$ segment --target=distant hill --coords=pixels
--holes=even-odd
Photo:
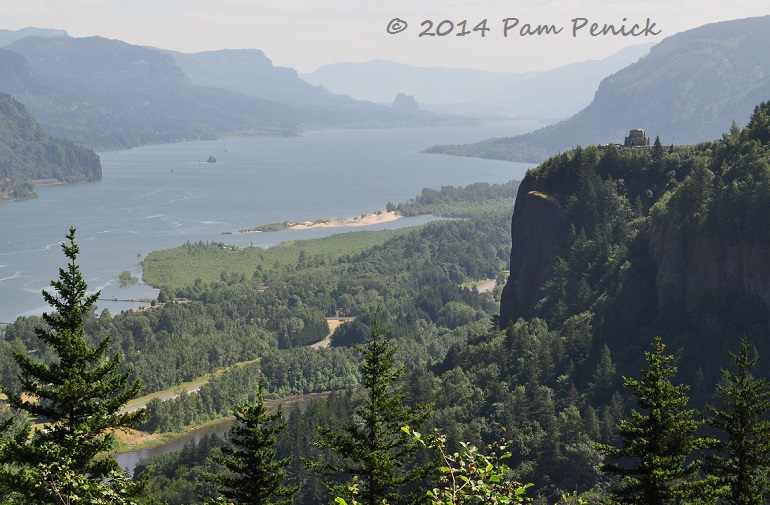
[[[651,137],[659,136],[664,144],[690,144],[718,137],[733,120],[739,125],[746,125],[755,104],[765,101],[770,93],[770,53],[766,50],[770,45],[770,15],[707,25],[668,37],[652,48],[649,55],[602,81],[592,103],[573,117],[559,123],[525,135],[490,140],[462,146],[434,146],[430,152],[520,161],[540,162],[549,155],[580,145],[620,142],[632,127],[643,127]]]
[[[263,51],[256,49],[228,49],[187,54],[159,49],[172,57],[194,84],[225,89],[251,96],[284,103],[299,104],[320,104],[336,95],[320,87],[314,86],[299,78],[295,69],[284,67],[276,67]]]
[[[7,45],[19,39],[32,36],[43,37],[69,37],[68,33],[63,30],[29,27],[28,27],[18,30],[8,30],[0,29],[0,47]]]
[[[626,48],[611,56],[600,60],[590,60],[543,72],[525,72],[521,73],[491,72],[465,68],[435,68],[415,67],[389,61],[377,60],[361,63],[339,63],[323,66],[311,74],[301,76],[310,83],[320,85],[337,93],[344,93],[354,98],[389,104],[398,93],[410,94],[425,108],[432,110],[469,112],[474,110],[482,116],[490,113],[545,118],[568,117],[589,104],[601,80],[647,54],[652,44],[645,44]]]
[[[34,196],[33,181],[38,180],[54,180],[60,182],[72,182],[101,179],[102,174],[99,156],[94,152],[65,141],[50,138],[26,111],[23,105],[6,94],[0,93],[0,201]]]
[[[92,147],[102,149],[124,148],[150,143],[172,142],[184,139],[207,139],[226,132],[251,131],[273,134],[296,131],[299,113],[290,106],[256,99],[221,90],[193,86],[171,57],[156,51],[98,37],[49,39],[30,37],[18,40],[0,52],[0,91],[7,92],[25,104],[30,112],[50,134]]]
[[[260,51],[245,52],[246,60],[233,61],[229,52],[185,58],[175,53],[206,86],[193,81],[177,63],[171,54],[100,37],[75,38],[67,37],[27,37],[15,41],[0,51],[0,91],[9,93],[23,103],[48,133],[97,149],[125,148],[143,144],[172,142],[187,139],[209,139],[224,135],[294,135],[306,129],[336,127],[378,127],[468,124],[468,119],[420,112],[407,113],[334,95],[313,87],[294,77],[291,69],[277,69],[264,57],[264,72],[255,74],[250,65],[259,60]],[[234,89],[233,83],[239,81],[252,90],[264,90],[247,94]],[[212,87],[224,83],[232,89]]]

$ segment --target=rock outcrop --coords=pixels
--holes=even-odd
[[[649,250],[651,259],[657,267],[656,286],[658,298],[658,309],[660,313],[681,308],[692,314],[705,297],[717,299],[727,296],[739,296],[760,306],[766,315],[770,312],[770,245],[745,243],[731,244],[720,238],[701,233],[697,234],[674,224],[655,223],[651,233]]]
[[[531,181],[525,178],[520,187],[514,208],[512,224],[512,245],[510,265],[510,275],[503,291],[501,305],[501,321],[508,321],[521,317],[529,317],[540,297],[538,295],[549,271],[557,241],[560,211],[561,206],[557,198],[535,190]]]

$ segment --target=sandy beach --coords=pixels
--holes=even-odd
[[[290,225],[288,229],[297,230],[316,228],[346,226],[365,226],[393,221],[403,217],[393,212],[382,212],[380,213],[373,213],[368,215],[349,218],[341,218],[319,221],[307,221]]]

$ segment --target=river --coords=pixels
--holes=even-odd
[[[510,121],[469,128],[438,128],[375,130],[339,130],[307,133],[294,138],[243,138],[148,146],[125,151],[100,153],[104,178],[97,182],[37,188],[39,199],[0,204],[0,323],[13,322],[18,315],[40,314],[47,309],[41,295],[65,261],[59,246],[70,226],[75,226],[81,251],[79,262],[90,289],[103,291],[99,309],[120,310],[137,307],[139,303],[111,302],[115,299],[155,298],[156,292],[144,284],[121,289],[117,277],[125,270],[140,278],[142,258],[151,251],[180,245],[187,241],[217,241],[239,246],[270,245],[286,240],[319,237],[343,231],[337,228],[241,235],[236,231],[267,223],[349,217],[384,209],[387,202],[399,203],[415,196],[425,187],[438,188],[444,185],[465,185],[475,182],[501,183],[520,178],[533,165],[420,153],[436,143],[463,143],[527,132],[543,125],[530,121]],[[425,222],[427,218],[408,218],[370,228],[400,227]],[[209,156],[217,157],[216,163],[205,163]]]
[[[12,322],[20,315],[39,314],[48,309],[41,295],[65,261],[58,245],[71,225],[77,227],[77,241],[82,251],[78,262],[91,290],[102,290],[99,308],[114,311],[133,308],[143,303],[114,302],[110,299],[155,298],[156,292],[148,285],[119,288],[118,277],[124,270],[141,277],[141,260],[150,251],[178,246],[187,241],[215,241],[241,246],[268,246],[287,240],[321,237],[350,229],[328,228],[242,235],[237,231],[267,223],[349,217],[384,209],[387,202],[397,203],[414,197],[425,187],[457,186],[478,182],[502,183],[523,177],[530,164],[424,154],[420,151],[436,143],[464,143],[528,132],[543,125],[530,121],[510,121],[469,128],[313,131],[296,138],[243,138],[149,146],[126,151],[100,153],[103,169],[102,181],[37,188],[39,199],[1,204],[0,212],[0,323]],[[195,431],[165,446],[119,455],[120,466],[131,469],[143,457],[170,452],[210,432],[224,433],[230,425],[222,424]],[[372,230],[425,223],[430,217],[415,217],[367,227]],[[216,157],[216,163],[205,163],[208,156]]]

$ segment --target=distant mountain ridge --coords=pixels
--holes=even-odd
[[[332,94],[313,87],[298,78],[293,70],[276,68],[259,50],[218,51],[192,55],[165,52],[100,37],[76,38],[61,36],[19,38],[0,51],[0,90],[20,100],[48,133],[99,149],[125,148],[150,143],[165,143],[188,139],[209,139],[224,135],[295,135],[304,130],[322,128],[415,126],[469,124],[467,119],[423,112],[405,112]],[[175,60],[182,62],[195,76],[193,81]]]
[[[62,30],[31,27],[27,27],[19,30],[8,30],[0,29],[0,47],[7,45],[19,39],[32,36],[41,37],[69,37],[69,35],[66,31]]]
[[[569,119],[525,135],[490,140],[462,146],[434,146],[429,152],[519,161],[540,162],[548,156],[578,145],[620,143],[631,128],[642,127],[653,137],[659,136],[664,144],[690,144],[718,137],[733,120],[742,125],[746,124],[755,104],[767,100],[770,90],[770,16],[765,16],[710,24],[668,37],[652,48],[649,55],[602,81],[591,104]]]
[[[499,114],[544,118],[568,117],[590,103],[601,79],[636,61],[649,52],[652,43],[628,47],[602,60],[588,60],[541,72],[493,72],[462,68],[438,68],[416,67],[385,60],[377,60],[361,63],[338,63],[324,66],[312,73],[300,75],[308,82],[323,86],[331,91],[381,103],[390,103],[398,93],[413,95],[417,101],[432,110],[452,111],[454,106],[465,112],[474,108],[459,106],[473,104],[478,112],[494,111]],[[442,104],[440,108],[430,104]]]

